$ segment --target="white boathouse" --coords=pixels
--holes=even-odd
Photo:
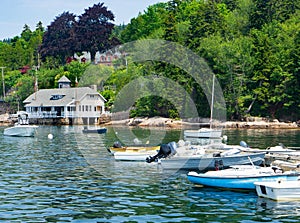
[[[105,113],[105,104],[106,100],[101,94],[97,92],[96,86],[88,87],[77,87],[71,88],[71,81],[67,77],[63,76],[58,82],[58,89],[42,89],[32,94],[27,98],[23,102],[25,106],[26,112],[28,112],[31,119],[64,119],[66,123],[79,124],[93,124],[97,122],[101,114]]]

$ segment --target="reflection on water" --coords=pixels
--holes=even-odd
[[[224,130],[224,134],[228,136],[228,144],[238,144],[242,140],[248,143],[249,146],[258,148],[262,149],[266,149],[267,147],[279,145],[277,144],[282,143],[286,146],[291,147],[300,147],[300,129],[241,129],[236,129],[234,130]]]
[[[111,127],[106,134],[82,134],[83,127],[59,127],[41,126],[38,130],[37,136],[33,138],[24,138],[4,137],[0,127],[0,163],[1,167],[0,176],[0,222],[153,222],[275,222],[297,222],[299,218],[299,202],[276,202],[265,199],[258,198],[254,192],[246,193],[219,190],[210,188],[195,188],[187,181],[185,173],[166,173],[158,169],[156,165],[136,162],[116,162],[111,155],[107,152],[107,148],[120,139],[118,135],[122,133],[122,144],[132,144],[132,138],[136,137],[143,141],[151,139],[152,131],[137,129],[133,129],[133,137],[126,137],[126,129],[118,130],[118,134]],[[232,142],[246,141],[252,146],[281,142],[289,146],[299,145],[299,132],[291,131],[275,133],[258,131],[238,131],[234,130],[226,132]],[[163,130],[162,142],[177,141],[182,137],[182,130]],[[55,137],[51,140],[47,137],[50,132]],[[154,131],[157,137],[162,132]]]
[[[276,201],[264,198],[259,197],[257,200],[257,215],[275,219],[284,219],[293,216],[293,218],[300,218],[300,208],[299,206],[300,202],[298,201]]]

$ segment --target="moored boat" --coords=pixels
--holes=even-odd
[[[267,182],[254,182],[256,190],[258,196],[267,198],[279,201],[282,200],[300,200],[300,179],[299,176],[297,180],[290,181],[287,181],[283,179],[279,179],[275,181]]]
[[[214,98],[214,91],[215,79],[215,75],[213,76],[212,93],[211,102],[210,113],[210,117],[209,128],[202,128],[195,130],[185,130],[184,133],[184,140],[202,144],[202,145],[206,145],[217,141],[221,142],[222,140],[222,129],[218,128],[213,128],[213,118]]]
[[[109,153],[114,154],[117,152],[129,152],[133,154],[136,153],[147,152],[151,152],[149,155],[150,155],[153,153],[151,151],[154,151],[155,153],[159,150],[160,146],[122,146],[120,147],[111,147],[107,149]],[[144,160],[145,162],[145,159]]]
[[[203,145],[207,145],[213,143],[221,143],[223,140],[222,133],[222,129],[203,128],[199,128],[201,129],[193,130],[185,130],[184,133],[184,139],[185,141],[189,141],[193,143]]]
[[[18,120],[14,125],[14,126],[6,128],[3,133],[6,136],[10,136],[27,137],[33,137],[35,134],[38,127],[38,126],[29,124],[29,117],[28,113],[24,111],[21,111],[17,113],[17,116]]]
[[[187,176],[188,180],[193,184],[206,186],[230,189],[238,189],[255,190],[255,182],[270,182],[282,179],[289,181],[297,180],[300,175],[299,173],[294,171],[284,172],[276,167],[263,167],[247,165],[241,165],[237,166],[234,166],[228,169],[217,171],[209,171],[205,173],[189,172]]]
[[[209,146],[181,145],[177,146],[176,142],[172,142],[167,144],[162,145],[158,153],[154,156],[150,156],[145,160],[149,163],[154,162],[158,162],[163,169],[180,170],[192,171],[193,170],[197,171],[201,171],[221,169],[228,168],[233,165],[242,165],[251,164],[260,165],[264,160],[265,152],[258,152],[254,153],[248,152],[243,152],[242,149],[244,147],[237,145],[207,145]]]
[[[159,149],[161,147],[159,146],[140,145],[126,146],[122,146],[119,142],[115,142],[112,147],[111,147],[107,149],[109,153],[110,153],[114,156],[115,160],[124,161],[145,161],[148,156],[155,155]]]
[[[141,150],[137,151],[131,150],[127,150],[129,151],[118,152],[114,152],[113,157],[114,155],[114,159],[120,161],[141,161],[145,162],[146,158],[150,155],[153,155],[157,153],[157,151],[155,150]]]
[[[184,136],[185,140],[187,140],[191,138],[195,138],[199,139],[203,138],[204,139],[210,139],[214,138],[214,139],[223,137],[222,136],[222,129],[203,128],[202,128],[195,130],[185,130],[184,132]]]
[[[102,128],[88,129],[87,127],[83,127],[85,128],[81,131],[84,133],[92,133],[103,134],[107,132],[107,128],[103,127]]]

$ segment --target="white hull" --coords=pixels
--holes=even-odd
[[[39,126],[29,125],[18,125],[4,129],[4,133],[2,133],[6,136],[11,136],[28,137],[33,137],[35,134],[36,130],[38,127]]]
[[[145,162],[147,157],[155,155],[158,152],[155,150],[151,150],[153,151],[136,152],[128,151],[130,152],[114,152],[114,156],[115,160],[124,161],[143,161]]]
[[[220,129],[200,128],[202,129],[194,130],[185,130],[184,132],[184,136],[185,140],[188,140],[190,138],[207,139],[217,138],[221,138],[222,136],[222,130]]]
[[[174,157],[163,159],[162,158],[160,164],[163,169],[183,170],[194,171],[199,171],[214,170],[221,162],[222,168],[228,168],[235,165],[251,165],[251,163],[256,165],[260,165],[264,161],[265,153],[248,153],[244,154],[243,153],[239,154],[234,154],[225,156],[217,157],[213,157],[213,154],[200,155],[196,155],[187,157]]]
[[[293,181],[277,180],[278,181],[268,182],[259,182],[255,183],[256,191],[258,196],[267,198],[279,201],[282,200],[300,200],[300,180]]]

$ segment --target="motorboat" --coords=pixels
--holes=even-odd
[[[109,153],[110,153],[114,156],[115,160],[126,161],[145,161],[148,156],[155,155],[159,149],[161,147],[159,146],[139,145],[126,146],[122,146],[120,142],[115,142],[112,147],[111,147],[107,149]]]
[[[288,148],[281,143],[278,143],[280,144],[275,146],[269,147],[266,149],[267,153],[272,154],[279,154],[292,156],[296,156],[300,157],[300,151],[298,150]]]
[[[113,146],[107,148],[108,152],[112,154],[113,155],[117,152],[126,152],[135,153],[151,151],[155,151],[157,152],[160,148],[160,146],[150,146],[146,144],[133,145],[127,146],[122,146],[120,142],[116,141],[118,142],[114,142]]]
[[[158,152],[155,150],[141,150],[137,151],[131,150],[127,150],[129,151],[119,152],[114,152],[114,154],[113,155],[115,160],[120,161],[141,161],[145,162],[146,158],[151,155],[154,155]]]
[[[29,124],[29,117],[28,113],[24,111],[21,111],[17,113],[17,119],[18,121],[13,125],[15,126],[9,127],[4,129],[4,133],[2,133],[6,136],[10,136],[29,137],[33,137],[35,134],[38,127],[38,126]]]
[[[107,132],[107,128],[103,127],[99,128],[90,129],[85,126],[83,130],[81,131],[84,133],[92,133],[103,134]]]
[[[243,152],[243,147],[239,145],[228,145],[222,144],[201,146],[199,145],[181,145],[185,142],[179,142],[178,145],[174,142],[169,142],[171,143],[161,145],[160,149],[156,155],[147,157],[146,162],[150,163],[155,162],[159,163],[163,169],[180,170],[193,171],[199,171],[203,172],[209,170],[223,169],[228,168],[233,165],[252,165],[250,164],[260,165],[264,162],[265,152]]]
[[[230,167],[232,168],[216,171],[210,171],[203,173],[198,173],[193,171],[188,173],[187,177],[190,182],[196,185],[201,185],[205,186],[222,188],[231,189],[238,189],[255,190],[255,183],[262,182],[273,182],[277,180],[281,180],[292,181],[297,180],[300,175],[299,172],[292,171],[284,172],[279,168],[274,166],[268,167],[262,167],[254,165],[237,165]]]
[[[299,176],[297,180],[290,180],[288,181],[284,179],[284,178],[273,181],[267,181],[255,182],[255,188],[258,196],[261,197],[269,198],[270,199],[279,201],[284,200],[300,200],[300,179]]]

